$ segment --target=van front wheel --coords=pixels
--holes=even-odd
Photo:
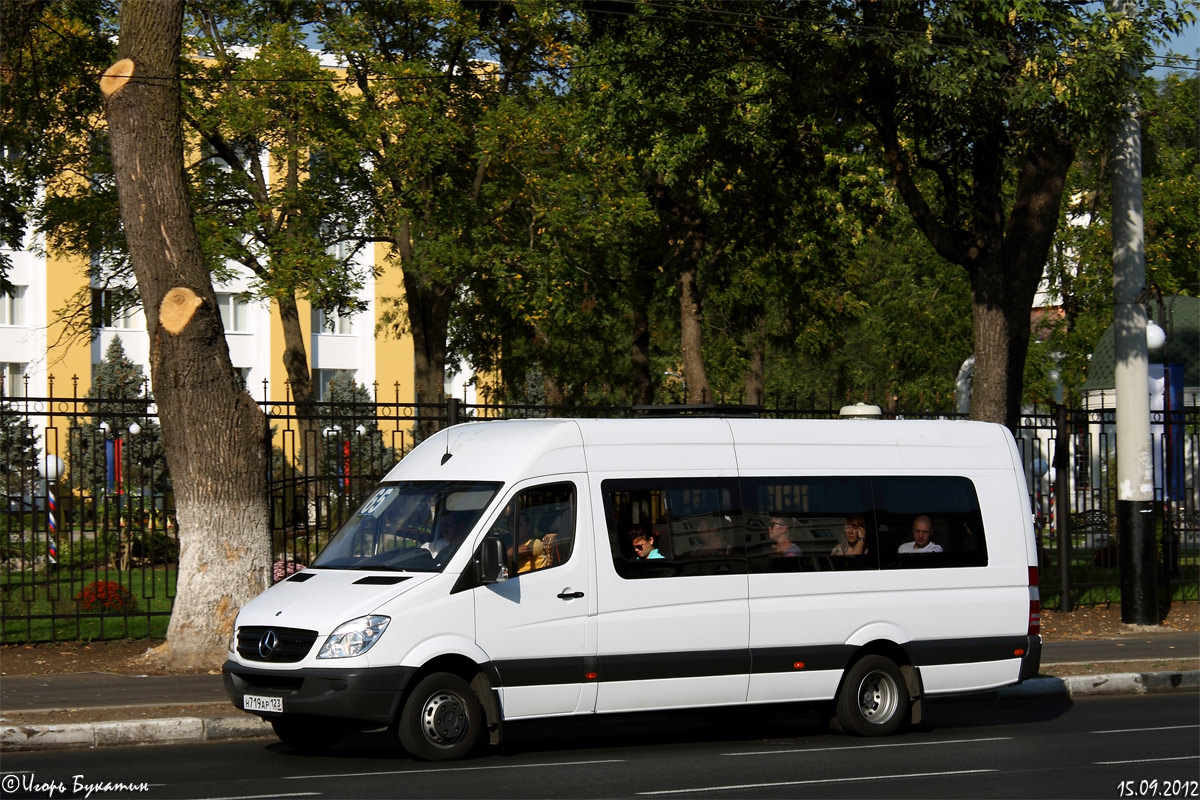
[[[398,727],[399,738],[406,751],[415,758],[427,761],[438,761],[459,759],[469,754],[476,744],[482,730],[482,716],[480,702],[468,683],[456,675],[449,673],[433,673],[420,680],[411,693],[403,711]]]
[[[885,736],[896,732],[905,722],[908,716],[909,696],[906,683],[897,666],[885,656],[867,655],[855,663],[847,673],[837,701],[837,717],[844,731],[863,736]]]

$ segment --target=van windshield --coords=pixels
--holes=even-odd
[[[501,483],[452,481],[404,481],[381,484],[325,546],[311,565],[316,568],[427,572],[440,572],[452,557],[499,490]]]

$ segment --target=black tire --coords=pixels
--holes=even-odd
[[[398,731],[402,746],[412,757],[427,761],[443,761],[463,758],[473,750],[482,732],[482,710],[477,696],[468,683],[458,676],[450,673],[433,673],[420,680],[411,692],[400,717]]]
[[[300,752],[312,754],[324,752],[338,743],[345,732],[341,728],[325,726],[307,722],[299,722],[288,720],[272,720],[271,724],[277,737],[287,746]]]
[[[898,667],[888,658],[876,655],[867,655],[855,663],[846,674],[836,707],[838,721],[845,732],[862,736],[884,736],[893,734],[908,721],[909,713],[909,695],[906,683]]]

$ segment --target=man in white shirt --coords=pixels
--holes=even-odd
[[[928,515],[919,515],[914,519],[912,530],[914,541],[905,543],[899,546],[898,554],[935,553],[943,552],[941,546],[931,541],[932,531],[932,521]]]

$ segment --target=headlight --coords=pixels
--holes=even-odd
[[[383,633],[390,621],[390,617],[378,615],[371,615],[349,621],[339,626],[327,639],[318,653],[318,659],[351,657],[361,655],[371,648]]]

